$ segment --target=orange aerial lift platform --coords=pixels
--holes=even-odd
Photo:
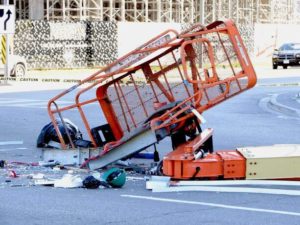
[[[78,112],[81,123],[81,129],[88,140],[90,152],[81,167],[86,166],[92,170],[102,168],[120,159],[127,158],[151,146],[155,146],[166,137],[171,138],[170,152],[165,156],[160,164],[160,169],[163,174],[177,179],[205,178],[220,179],[232,179],[259,178],[260,172],[252,171],[253,167],[262,162],[250,159],[256,150],[251,149],[223,151],[214,152],[212,137],[213,129],[202,130],[201,123],[205,122],[201,114],[206,110],[256,85],[256,75],[240,35],[233,21],[227,20],[214,22],[206,26],[197,24],[180,33],[174,30],[167,30],[151,40],[65,91],[50,100],[48,104],[48,111],[59,143],[61,152],[67,152],[73,149],[82,149],[68,130],[65,116],[67,112]],[[91,115],[98,115],[103,114],[107,123],[101,125],[99,120],[90,121]],[[74,96],[74,102],[68,105],[59,106],[59,101],[63,101],[66,96]],[[89,105],[96,105],[96,109],[90,110]],[[269,174],[269,178],[276,178]],[[95,121],[100,123],[92,125]],[[290,178],[295,178],[293,173]]]

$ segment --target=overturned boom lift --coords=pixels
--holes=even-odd
[[[211,129],[201,130],[202,112],[254,86],[256,82],[256,75],[240,35],[235,25],[230,19],[226,21],[217,21],[207,26],[198,24],[181,33],[174,30],[167,30],[151,40],[65,91],[50,100],[48,106],[48,112],[58,136],[62,150],[77,148],[71,139],[67,143],[62,136],[57,124],[57,119],[64,120],[63,114],[70,111],[78,110],[84,128],[93,148],[98,149],[100,153],[83,163],[91,169],[101,168],[115,161],[129,156],[159,142],[167,136],[171,137],[173,151],[166,156],[163,162],[163,174],[178,178],[205,177],[216,177],[222,175],[223,159],[244,160],[242,155],[235,151],[217,154],[213,153]],[[97,115],[96,110],[90,111],[89,104],[95,107],[95,103],[104,115],[107,124],[91,126],[88,115]],[[59,106],[58,102],[71,93],[74,97],[74,104]],[[235,176],[240,177],[244,176],[242,171]]]

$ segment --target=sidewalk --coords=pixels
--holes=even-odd
[[[19,92],[21,90],[25,92],[28,91],[53,90],[58,89],[65,89],[71,87],[76,84],[80,80],[84,79],[100,70],[96,68],[97,69],[77,69],[69,70],[65,69],[61,70],[30,70],[24,78],[17,78],[17,81],[13,78],[7,81],[7,85],[4,84],[4,81],[0,79],[0,93]],[[254,65],[258,80],[264,79],[275,78],[281,78],[280,83],[284,85],[290,85],[284,78],[291,77],[299,78],[297,85],[300,85],[300,67],[292,67],[285,70],[281,68],[274,70],[270,66],[263,64],[265,65]]]

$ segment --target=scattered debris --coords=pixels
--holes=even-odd
[[[85,173],[89,170],[85,169],[82,169],[78,167],[72,166],[63,165],[65,166],[63,167],[69,171],[73,170],[71,171],[81,173]]]
[[[126,167],[130,166],[130,161],[128,160],[119,160],[115,163],[118,165],[123,166],[128,166]]]
[[[154,192],[182,192],[191,191],[214,192],[219,192],[242,193],[253,193],[268,194],[287,195],[291,195],[300,196],[300,190],[291,190],[279,189],[278,186],[293,187],[300,187],[300,181],[284,181],[262,180],[227,180],[205,181],[171,181],[170,177],[166,177],[152,176],[146,183],[146,189],[151,190]],[[260,188],[263,186],[271,186],[272,184],[272,188]],[[260,186],[259,188],[256,186]]]
[[[0,160],[0,168],[4,168],[4,167],[6,163],[4,160]]]
[[[118,166],[127,168],[129,171],[125,172],[125,169],[115,168],[109,168],[101,171],[90,171],[87,169],[81,169],[75,166],[68,166],[59,164],[57,161],[41,161],[37,163],[15,162],[11,162],[3,160],[3,169],[0,168],[0,188],[7,187],[19,187],[42,186],[51,186],[57,188],[75,188],[82,187],[91,189],[102,188],[120,188],[126,183],[126,173],[133,175],[137,175],[133,170],[129,170],[130,167],[124,166]],[[132,177],[127,180],[144,180],[143,178],[137,179]],[[142,166],[146,166],[143,163]],[[139,165],[133,164],[137,166]]]
[[[94,171],[92,174],[92,176],[96,179],[101,180],[101,173],[97,171]]]
[[[50,160],[46,162],[44,161],[39,161],[38,164],[40,166],[44,166],[45,167],[50,166],[48,167],[53,167],[60,164],[59,163],[59,162],[52,160]]]
[[[158,188],[164,187],[168,187],[169,185],[170,179],[171,181],[170,177],[160,176],[152,176],[146,183],[146,189],[150,190],[154,190]]]
[[[149,159],[154,159],[154,153],[152,152],[140,152],[133,155],[134,158]]]
[[[74,144],[76,140],[82,140],[82,135],[77,126],[68,119],[66,118],[62,118],[64,119],[57,119],[55,123],[59,126],[59,130],[61,135],[64,139],[64,141],[72,147],[74,148],[75,146]],[[55,128],[51,122],[50,123],[44,126],[41,131],[37,140],[37,147],[56,148],[60,146],[60,138],[57,134]],[[82,146],[77,146],[80,147]],[[85,146],[88,147],[90,146]]]
[[[266,194],[283,195],[300,196],[300,191],[298,190],[297,190],[275,189],[271,188],[270,189],[264,188],[234,187],[223,187],[219,186],[215,187],[201,186],[180,186],[176,187],[162,187],[156,188],[151,191],[156,192],[181,192],[192,191],[213,192],[219,192],[240,193],[247,193]]]
[[[62,169],[59,167],[55,166],[54,168],[53,166],[53,171],[60,171]]]
[[[40,186],[38,185],[47,186],[54,186],[55,180],[43,179],[38,179],[34,181],[34,185]]]
[[[57,180],[55,180],[54,185],[54,187],[67,188],[76,188],[81,187],[83,186],[81,177],[77,175],[65,174],[61,179]]]
[[[105,187],[108,187],[109,189],[109,185],[106,182],[102,181],[101,181],[97,179],[93,176],[88,176],[88,178],[87,176],[83,182],[83,187],[87,188],[88,189],[95,189],[99,188],[100,184],[101,185]]]
[[[44,179],[45,177],[45,175],[41,173],[37,173],[39,174],[32,174],[28,176],[28,178],[33,179]]]
[[[111,186],[115,188],[120,188],[125,184],[126,180],[126,175],[124,170],[117,168],[111,168],[103,173],[101,178],[105,181]]]
[[[16,165],[31,166],[38,166],[38,163],[29,163],[25,162],[13,161],[14,162],[9,162],[9,164]]]
[[[126,181],[145,181],[146,179],[146,177],[138,177],[130,176],[126,176]]]
[[[14,170],[10,170],[9,173],[9,177],[13,178],[17,178],[18,176]]]

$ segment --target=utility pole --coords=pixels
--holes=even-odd
[[[205,11],[204,9],[205,5],[204,0],[199,0],[200,2],[200,11],[199,9],[200,13],[200,21],[199,21],[201,25],[207,25],[203,23],[205,23],[205,14],[204,16]],[[199,68],[202,68],[203,64],[203,45],[205,44],[201,43],[199,50],[198,48],[199,53],[198,51],[199,56],[198,65],[199,63]]]
[[[9,58],[8,60],[9,56],[9,39],[8,34],[2,34],[5,35],[6,39],[6,63],[5,68],[4,79],[5,77],[4,82],[5,86],[6,85],[8,84],[9,72],[9,66],[8,68]],[[4,0],[4,5],[9,5],[9,0]]]
[[[204,25],[205,15],[204,16],[205,10],[204,9],[205,5],[204,0],[200,0],[200,11],[199,9],[200,13],[200,21],[199,22],[203,25]]]

